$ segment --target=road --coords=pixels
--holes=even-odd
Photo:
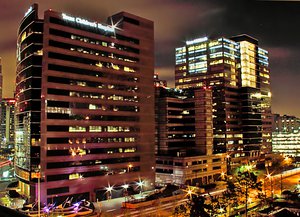
[[[125,201],[125,198],[119,198],[108,201],[102,202],[102,211],[109,216],[120,217],[129,215],[133,217],[153,215],[154,214],[160,214],[160,216],[170,216],[169,214],[173,211],[175,207],[186,202],[188,199],[184,199],[177,201],[171,201],[164,203],[157,203],[157,205],[136,210],[124,209],[121,208],[121,203]],[[299,184],[300,174],[291,176],[282,179],[282,189],[294,190],[296,185]],[[281,179],[273,179],[272,182],[272,186],[274,190],[274,195],[276,194],[280,195],[281,183]],[[267,193],[268,196],[271,196],[271,180],[265,179],[263,191]],[[215,195],[220,194],[225,190],[217,190],[209,193],[211,195]],[[203,196],[207,196],[207,194],[202,194]]]
[[[297,174],[289,177],[276,179],[272,179],[272,183],[270,179],[265,179],[265,181],[263,186],[263,190],[269,197],[271,194],[271,189],[273,189],[274,196],[275,195],[280,195],[281,193],[281,180],[282,182],[282,190],[289,190],[293,191],[299,183],[300,178],[300,174]]]
[[[125,197],[119,198],[118,198],[100,202],[98,203],[94,203],[96,210],[96,212],[100,212],[100,210],[107,216],[119,217],[131,215],[132,217],[145,216],[157,214],[161,216],[170,216],[174,210],[174,208],[188,201],[188,199],[186,198],[178,200],[174,200],[163,203],[162,203],[158,200],[156,201],[158,202],[153,205],[149,206],[138,209],[127,209],[121,208],[121,203],[125,201]],[[221,190],[219,189],[208,193],[213,196],[220,194],[226,189]],[[207,196],[209,194],[205,193],[204,192],[203,196]],[[135,195],[136,198],[140,195]]]

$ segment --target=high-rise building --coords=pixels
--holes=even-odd
[[[169,183],[196,185],[201,186],[216,181],[221,180],[226,171],[226,154],[218,153],[213,155],[212,100],[212,90],[209,88],[202,88],[186,90],[174,89],[163,87],[156,87],[156,149],[157,153],[156,160],[156,179],[157,183],[162,183],[171,182]]]
[[[154,43],[153,22],[126,12],[122,12],[109,17],[107,23],[101,23],[84,18],[50,10],[45,11],[43,19],[38,19],[38,7],[35,3],[26,13],[20,24],[17,44],[16,111],[16,174],[20,181],[21,192],[35,200],[38,194],[38,180],[41,180],[41,202],[62,201],[68,197],[97,200],[124,195],[122,185],[129,184],[128,192],[139,187],[145,189],[154,187],[155,160],[154,155],[154,89],[153,85],[154,67]]]
[[[1,148],[8,149],[14,149],[15,129],[14,125],[15,99],[11,98],[3,98],[1,101],[1,123],[0,128]]]
[[[0,58],[0,100],[1,100],[3,96],[2,95],[3,80],[2,67],[1,56]]]
[[[270,76],[268,66],[268,52],[258,46],[258,41],[247,35],[241,35],[229,39],[225,38],[209,39],[206,37],[187,41],[183,47],[176,48],[175,87],[181,89],[193,89],[203,87],[212,87],[213,145],[213,153],[223,153],[228,152],[232,160],[239,163],[243,160],[258,159],[262,154],[271,152],[271,133]]]

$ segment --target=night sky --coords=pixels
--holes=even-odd
[[[2,61],[4,80],[4,97],[12,97],[15,83],[15,65],[16,41],[18,25],[28,8],[35,2],[39,4],[40,18],[44,11],[50,8],[55,10],[101,22],[105,22],[107,17],[120,11],[126,11],[154,21],[155,27],[155,43],[156,67],[155,71],[159,73],[160,78],[168,80],[169,86],[174,86],[174,69],[175,59],[174,55],[175,47],[182,46],[186,40],[204,36],[213,37],[223,36],[228,37],[239,34],[246,33],[258,39],[261,47],[269,51],[272,95],[272,109],[274,113],[286,114],[300,116],[300,75],[299,71],[300,67],[300,1],[259,1],[227,0],[113,0],[38,0],[34,1],[16,0],[0,0],[0,54]]]

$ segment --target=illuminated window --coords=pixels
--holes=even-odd
[[[134,72],[136,71],[132,68],[125,66],[124,67],[124,71],[129,72]]]
[[[103,64],[100,62],[96,63],[95,65],[101,68],[102,66],[103,68]]]
[[[70,174],[69,176],[69,180],[77,179],[81,178],[81,175],[78,173],[73,173],[75,174]]]
[[[112,64],[112,68],[116,70],[120,70],[120,67],[118,65]],[[124,69],[125,71],[125,66]]]
[[[81,126],[76,126],[72,127],[74,126],[69,126],[69,132],[86,132],[86,128]]]
[[[126,153],[131,153],[136,152],[136,148],[125,148],[124,151]]]
[[[27,35],[26,31],[24,31],[21,36],[21,42],[22,42],[26,39]]]
[[[89,128],[89,132],[102,132],[102,127],[100,126],[90,126]]]
[[[98,105],[91,104],[89,104],[89,109],[92,110],[99,108],[96,106]]]

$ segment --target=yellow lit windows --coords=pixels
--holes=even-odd
[[[89,104],[89,109],[92,110],[99,108],[96,106],[98,105],[93,104]]]
[[[81,126],[69,126],[69,132],[86,132],[86,128]]]
[[[219,41],[215,40],[216,41],[212,41],[209,43],[209,47],[213,47],[218,45],[221,43]]]
[[[43,54],[43,49],[39,50],[36,52],[35,53],[40,56],[44,55]]]
[[[114,126],[107,126],[107,132],[130,132],[130,128],[128,127]]]
[[[232,60],[226,60],[228,59],[224,60],[224,63],[232,66],[235,66],[235,62]]]
[[[210,54],[210,58],[213,58],[222,57],[223,53],[222,55],[222,52],[218,52]]]
[[[24,31],[21,36],[21,42],[22,42],[26,39],[27,35],[26,31]]]
[[[120,67],[118,65],[114,64],[112,64],[112,68],[116,70],[120,70]],[[125,70],[125,67],[124,68]]]
[[[90,126],[89,128],[89,132],[102,132],[102,127],[100,126]]]
[[[134,72],[136,71],[132,68],[125,66],[124,67],[124,71],[129,72]]]
[[[83,177],[78,173],[73,173],[75,174],[70,174],[69,176],[69,180],[78,179]]]
[[[195,50],[195,46],[191,46],[189,47],[188,48],[189,53],[190,52]]]
[[[99,62],[95,64],[96,66],[101,68],[102,66],[103,68],[103,64],[100,62]]]
[[[125,137],[124,140],[124,142],[135,142],[135,138],[133,137]]]
[[[241,43],[240,41],[241,57],[241,70],[242,86],[245,87],[245,86],[252,87],[256,88],[256,76],[255,67],[256,69],[255,62],[255,58],[254,60],[255,54],[255,45],[250,43],[251,42],[243,41]]]
[[[131,147],[129,148],[124,148],[124,153],[131,153],[136,152],[136,148]]]
[[[123,101],[124,99],[124,97],[123,96],[114,95],[110,96],[106,99],[111,100],[117,101],[118,100]]]
[[[206,43],[200,43],[202,44],[195,45],[194,48],[195,52],[196,52],[200,50],[206,49]]]
[[[221,64],[223,63],[223,59],[218,59],[220,60],[215,60],[211,62],[210,61],[210,65],[214,65]]]
[[[37,178],[41,178],[40,173],[38,172],[33,172],[32,171],[31,176],[32,179]]]

